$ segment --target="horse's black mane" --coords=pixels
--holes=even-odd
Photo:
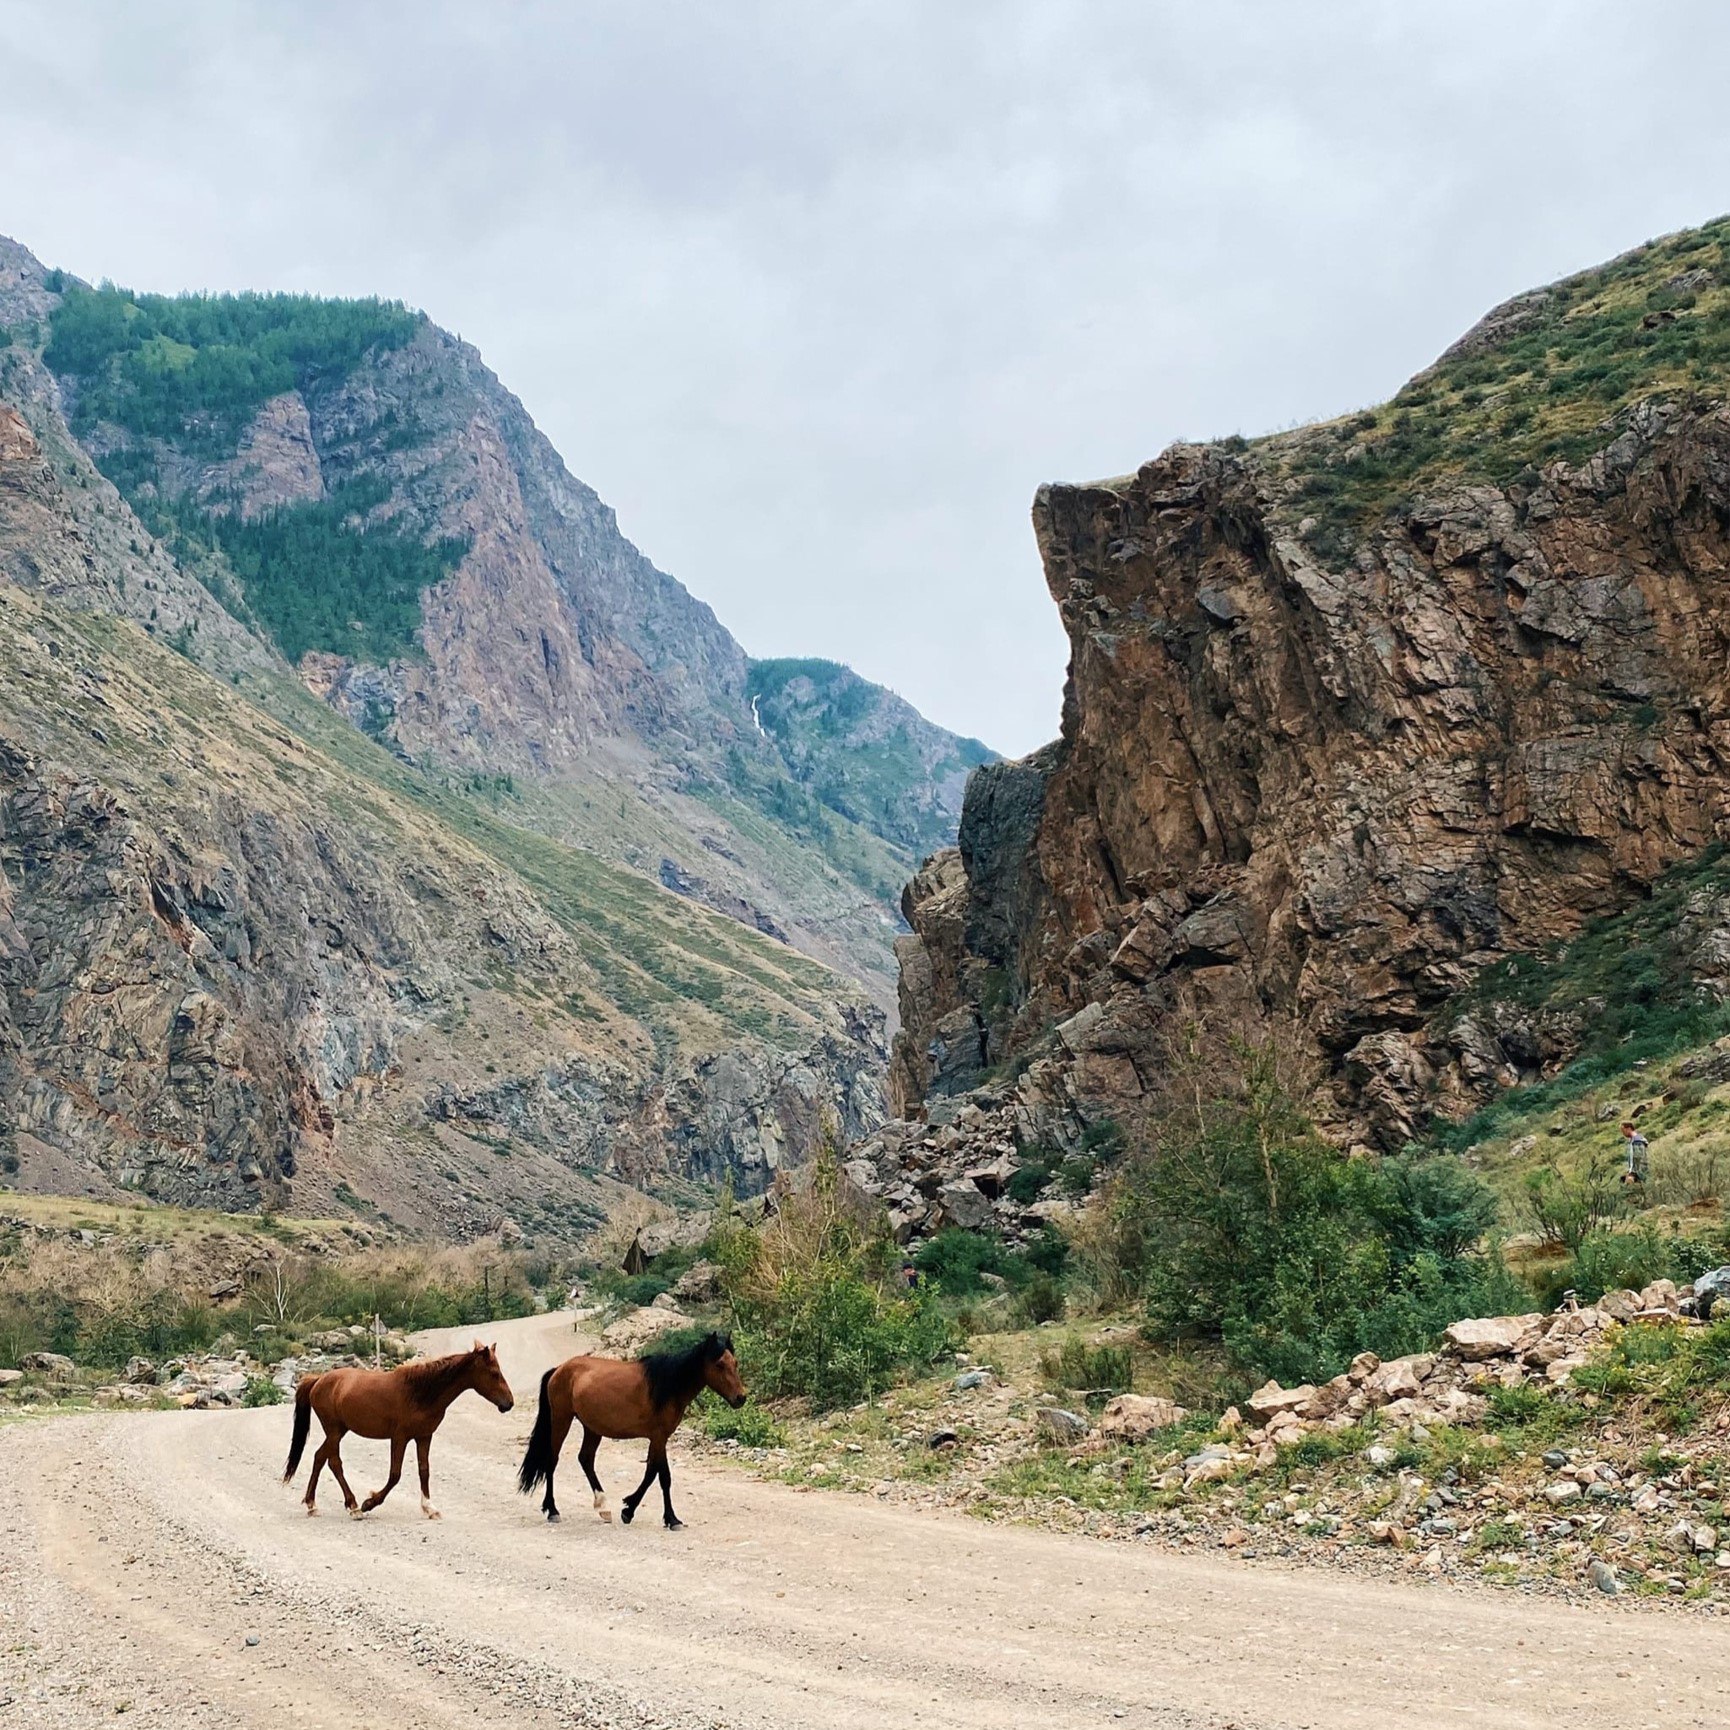
[[[643,1367],[652,1404],[657,1407],[676,1402],[688,1403],[702,1387],[706,1367],[732,1349],[731,1336],[718,1332],[712,1332],[685,1350],[647,1353],[639,1360]]]

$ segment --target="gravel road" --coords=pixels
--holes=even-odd
[[[562,1526],[548,1527],[513,1485],[540,1371],[576,1347],[569,1319],[553,1315],[492,1328],[520,1404],[505,1416],[467,1395],[452,1411],[432,1453],[438,1524],[423,1520],[409,1479],[374,1516],[350,1522],[333,1493],[316,1521],[279,1482],[289,1411],[93,1415],[19,1422],[0,1430],[0,1730],[111,1725],[118,1713],[139,1726],[545,1726],[851,1730],[1102,1725],[1258,1730],[1445,1730],[1445,1726],[1721,1726],[1730,1721],[1730,1622],[1611,1604],[1581,1606],[1432,1584],[1390,1585],[1001,1527],[768,1484],[675,1460],[682,1533],[664,1532],[652,1497],[633,1528],[598,1523],[571,1481]],[[600,1462],[614,1505],[641,1473],[636,1449],[608,1444]],[[351,1441],[346,1459],[358,1494],[383,1481],[384,1447]],[[428,1350],[454,1349],[468,1338],[432,1335]]]

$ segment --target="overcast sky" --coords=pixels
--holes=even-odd
[[[713,606],[750,652],[842,658],[949,726],[1017,754],[1055,734],[1066,646],[1041,577],[1026,514],[1037,483],[1126,472],[1176,438],[1256,433],[1380,400],[1499,298],[1730,208],[1730,8],[1714,3],[1185,4],[1100,0],[501,3],[198,4],[0,0],[0,229],[77,274],[141,288],[277,288],[401,297],[472,340],[643,550]]]

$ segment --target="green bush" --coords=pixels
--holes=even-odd
[[[1007,1186],[1007,1192],[1011,1199],[1023,1206],[1031,1205],[1048,1188],[1054,1177],[1054,1168],[1045,1159],[1033,1159],[1023,1164],[1012,1174]]]
[[[961,1297],[976,1295],[984,1289],[983,1272],[1006,1277],[1007,1256],[1000,1240],[976,1232],[950,1227],[921,1243],[912,1260],[922,1276],[946,1296]]]
[[[1134,1379],[1134,1358],[1130,1348],[1104,1345],[1089,1346],[1078,1336],[1072,1334],[1065,1339],[1058,1350],[1043,1353],[1040,1362],[1042,1374],[1048,1387],[1056,1390],[1105,1391],[1115,1394],[1131,1391]]]
[[[1525,1174],[1524,1201],[1530,1219],[1542,1241],[1576,1251],[1589,1236],[1600,1233],[1607,1222],[1626,1208],[1621,1182],[1622,1166],[1613,1153],[1597,1151],[1575,1169],[1565,1170],[1552,1162]]]
[[[1061,1319],[1067,1306],[1061,1283],[1049,1273],[1035,1271],[1015,1293],[1011,1307],[1013,1317],[1019,1326],[1028,1327]]]
[[[735,1340],[749,1386],[767,1396],[804,1395],[820,1410],[867,1399],[909,1371],[927,1368],[952,1346],[955,1331],[930,1291],[906,1290],[900,1280],[900,1254],[885,1233],[864,1223],[840,1198],[836,1149],[826,1144],[813,1165],[808,1189],[787,1199],[760,1234],[741,1229],[721,1234],[716,1248],[736,1325]]]
[[[763,1405],[752,1403],[736,1410],[718,1400],[705,1398],[699,1415],[705,1433],[715,1440],[733,1440],[744,1446],[756,1448],[771,1448],[785,1446],[786,1432]]]
[[[243,1406],[249,1408],[272,1406],[283,1403],[286,1397],[283,1390],[269,1376],[251,1376],[248,1380],[242,1399]]]
[[[1701,1273],[1722,1262],[1721,1246],[1643,1225],[1623,1230],[1597,1228],[1585,1235],[1568,1258],[1546,1273],[1541,1295],[1546,1304],[1558,1302],[1564,1291],[1573,1290],[1582,1302],[1593,1303],[1607,1291],[1630,1288],[1638,1291],[1656,1279],[1666,1278],[1688,1285]]]
[[[1314,1135],[1274,1044],[1206,1050],[1199,1028],[1173,1057],[1172,1105],[1149,1125],[1145,1141],[1124,1160],[1104,1199],[1103,1252],[1111,1285],[1140,1292],[1154,1338],[1196,1337],[1221,1341],[1242,1373],[1292,1384],[1329,1378],[1365,1348],[1389,1358],[1424,1348],[1453,1319],[1526,1307],[1530,1296],[1494,1254],[1475,1254],[1475,1238],[1493,1217],[1494,1200],[1482,1183],[1457,1166],[1344,1158]]]

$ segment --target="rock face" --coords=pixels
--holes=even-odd
[[[1203,1014],[1218,1027],[1294,1024],[1324,1077],[1317,1116],[1338,1141],[1397,1149],[1437,1110],[1462,1116],[1511,1079],[1567,1057],[1570,1032],[1460,1012],[1457,996],[1500,957],[1541,948],[1637,898],[1667,868],[1730,836],[1725,774],[1730,745],[1730,412],[1722,400],[1653,388],[1599,426],[1591,453],[1529,465],[1498,485],[1443,467],[1421,475],[1417,496],[1368,515],[1324,555],[1305,501],[1369,455],[1341,424],[1248,445],[1176,446],[1124,479],[1041,489],[1032,512],[1047,580],[1072,645],[1061,741],[1032,759],[975,773],[954,852],[935,857],[908,886],[893,1094],[898,1111],[953,1124],[956,1098],[974,1086],[981,1132],[945,1153],[929,1125],[913,1154],[879,1145],[884,1178],[1009,1147],[1071,1148],[1088,1125],[1131,1117],[1157,1073],[1173,1018]],[[1480,337],[1491,345],[1524,329],[1517,319]]]

